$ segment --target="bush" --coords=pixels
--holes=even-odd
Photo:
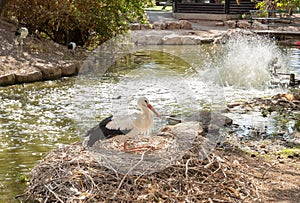
[[[151,4],[152,0],[117,0],[113,1],[109,0],[28,0],[12,0],[6,5],[5,14],[9,17],[15,17],[19,23],[25,24],[31,32],[37,31],[51,38],[52,40],[61,44],[66,44],[71,41],[75,42],[79,45],[97,45],[118,34],[122,33],[128,29],[128,24],[138,20],[143,22],[145,21],[144,8],[147,4]]]
[[[267,15],[267,10],[282,10],[287,11],[289,15],[292,15],[293,11],[295,11],[299,10],[300,4],[300,0],[278,0],[268,1],[264,0],[266,1],[261,1],[256,4],[256,8],[260,9],[262,12],[263,10],[262,15],[265,16]]]

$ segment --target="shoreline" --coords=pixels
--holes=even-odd
[[[30,83],[41,81],[53,80],[65,77],[75,76],[79,74],[82,64],[91,52],[81,48],[76,49],[76,54],[70,52],[66,46],[60,45],[49,40],[44,39],[40,39],[34,36],[30,36],[25,39],[25,43],[21,52],[21,48],[14,44],[14,32],[16,29],[15,25],[3,19],[0,22],[0,39],[3,43],[2,51],[0,49],[0,86],[8,86],[17,84]],[[153,15],[149,21],[153,24],[143,25],[136,23],[130,25],[131,42],[137,45],[190,45],[213,44],[223,43],[222,39],[228,37],[231,33],[238,32],[243,32],[249,34],[256,34],[249,30],[249,23],[245,20],[229,20],[225,22],[213,21],[180,20],[167,17],[158,18],[160,21],[153,21]],[[287,45],[291,43],[289,40],[286,40]],[[261,27],[262,31],[267,28]]]

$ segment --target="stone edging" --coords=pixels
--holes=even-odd
[[[66,62],[66,63],[59,65],[56,67],[51,64],[47,64],[39,63],[35,64],[33,69],[29,71],[27,71],[12,73],[5,74],[0,76],[0,86],[5,86],[17,84],[28,83],[47,80],[53,80],[58,79],[62,77],[67,77],[77,75],[79,72],[81,64],[80,62]]]

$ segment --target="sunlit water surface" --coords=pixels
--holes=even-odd
[[[51,150],[61,145],[80,140],[81,136],[103,118],[111,114],[128,113],[136,109],[136,99],[141,96],[147,96],[157,111],[162,115],[175,115],[184,118],[196,110],[204,110],[223,111],[226,107],[226,102],[243,101],[256,97],[262,97],[285,91],[282,87],[270,88],[270,75],[268,71],[268,63],[273,57],[277,57],[282,67],[280,71],[300,74],[299,49],[295,48],[278,48],[272,41],[258,43],[251,40],[233,40],[228,45],[174,46],[149,47],[119,61],[109,68],[105,74],[82,74],[76,77],[55,81],[41,82],[0,88],[1,109],[0,120],[0,199],[12,201],[13,197],[23,192],[25,184],[21,183],[22,174],[27,174],[37,162]],[[160,120],[156,119],[156,129],[166,123],[165,119]],[[249,121],[255,121],[256,115],[250,116]],[[270,122],[277,126],[275,121]]]

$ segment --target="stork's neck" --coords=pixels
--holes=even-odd
[[[140,109],[141,109],[141,113],[139,114],[138,115],[134,121],[133,122],[134,126],[140,129],[148,129],[152,127],[153,123],[153,118],[151,113],[149,109],[146,107],[141,106]]]
[[[152,120],[153,118],[151,113],[149,109],[147,108],[149,107],[141,107],[141,110],[143,114],[145,117],[146,118],[148,118]]]

